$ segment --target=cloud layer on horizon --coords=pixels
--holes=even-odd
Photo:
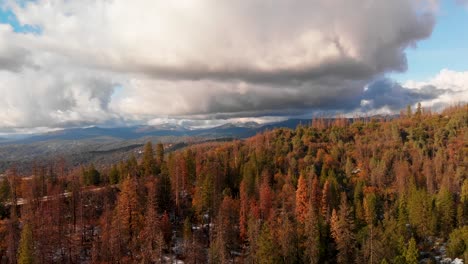
[[[39,30],[31,32],[19,32],[7,24],[0,24],[0,116],[1,129],[76,126],[94,124],[115,124],[144,123],[159,119],[182,120],[207,120],[304,115],[315,111],[348,113],[353,112],[396,111],[404,104],[421,101],[438,106],[444,103],[452,103],[449,98],[467,99],[465,81],[457,91],[450,82],[400,85],[382,77],[387,73],[405,71],[407,67],[405,49],[415,46],[419,40],[429,37],[435,24],[433,1],[411,0],[375,1],[319,0],[270,1],[258,0],[218,1],[210,0],[158,1],[90,0],[76,1],[54,0],[41,0],[23,3],[7,0],[2,8],[13,12],[21,25],[27,25]]]

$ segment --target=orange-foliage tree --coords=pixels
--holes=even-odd
[[[341,263],[399,263],[420,261],[424,257],[435,259],[441,241],[448,241],[449,256],[463,258],[467,253],[460,249],[468,217],[467,141],[468,129],[468,105],[458,105],[439,113],[432,113],[418,106],[414,113],[410,109],[400,117],[337,119],[315,118],[309,125],[306,121],[295,129],[280,128],[266,131],[248,139],[229,141],[213,141],[192,145],[174,152],[165,150],[165,145],[146,143],[142,156],[131,156],[110,166],[99,164],[70,167],[63,159],[47,164],[35,163],[31,175],[20,176],[13,166],[0,181],[0,262],[11,263],[33,260],[40,263],[155,263],[179,259],[187,263]],[[417,251],[430,253],[420,256]]]

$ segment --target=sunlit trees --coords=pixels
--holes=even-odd
[[[30,224],[26,223],[23,227],[19,244],[19,250],[18,263],[21,264],[30,264],[34,263],[34,250],[33,237],[31,228]]]
[[[303,175],[301,174],[298,181],[298,186],[296,192],[296,203],[295,210],[297,221],[303,224],[307,216],[309,208],[310,200],[309,196],[307,183]]]
[[[443,187],[437,195],[436,200],[437,213],[438,217],[437,222],[440,228],[440,230],[443,236],[446,237],[450,234],[454,225],[456,209],[452,193]]]
[[[130,178],[126,178],[122,183],[122,189],[117,201],[114,222],[114,226],[119,233],[118,237],[119,241],[116,241],[124,248],[121,248],[123,254],[130,253],[130,258],[136,252],[139,241],[137,237],[141,230],[143,225],[143,220],[142,207],[138,195],[136,178],[132,177]]]
[[[449,256],[455,258],[457,257],[463,259],[468,259],[468,226],[465,226],[458,229],[453,230],[453,231],[450,235],[447,248],[447,252]]]
[[[200,180],[195,188],[195,192],[194,197],[192,203],[195,210],[199,216],[203,216],[205,214],[209,215],[213,213],[209,210],[213,208],[214,198],[214,185],[212,176],[211,174],[204,176],[204,178],[200,178]]]
[[[269,230],[275,239],[273,246],[277,248],[277,257],[282,260],[283,263],[297,263],[300,259],[300,253],[302,249],[300,244],[300,240],[298,228],[293,212],[288,212],[284,210],[280,210],[275,212],[275,217],[269,221]]]
[[[419,235],[425,237],[434,234],[436,226],[436,221],[434,211],[433,200],[430,196],[425,189],[419,189],[413,186],[410,190],[408,198],[408,218],[411,225],[413,225]]]
[[[419,254],[416,243],[415,239],[412,237],[409,242],[405,253],[405,259],[407,264],[417,264],[419,263],[418,258],[419,258]]]
[[[338,213],[334,208],[332,213],[331,222],[331,234],[335,241],[338,252],[337,257],[337,263],[350,263],[354,262],[355,254],[355,238],[353,230],[354,226],[351,209],[348,205],[346,195],[342,192],[340,205]]]
[[[162,143],[154,147],[148,142],[141,156],[131,154],[127,160],[112,164],[85,164],[81,167],[67,169],[61,161],[49,164],[35,163],[32,177],[21,178],[13,167],[0,182],[0,258],[8,263],[76,263],[154,263],[179,259],[187,263],[327,263],[418,263],[419,250],[432,258],[441,246],[434,241],[447,241],[447,256],[466,259],[468,200],[468,181],[466,177],[466,150],[464,146],[468,122],[468,107],[456,107],[440,114],[431,114],[418,107],[415,112],[403,118],[357,118],[348,122],[341,118],[336,120],[316,119],[313,126],[300,126],[294,130],[283,128],[264,132],[252,138],[230,142],[207,142],[193,145],[174,152],[165,150]]]
[[[148,195],[148,199],[146,207],[146,211],[144,217],[144,223],[138,238],[143,238],[141,242],[142,244],[141,246],[143,254],[142,259],[147,263],[154,263],[161,262],[164,244],[164,240],[163,233],[161,229],[161,222],[157,213],[157,208],[158,206],[155,200],[154,188],[155,187],[151,186]]]

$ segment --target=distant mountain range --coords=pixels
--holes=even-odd
[[[161,137],[165,136],[184,137],[197,137],[218,138],[222,137],[237,138],[244,138],[249,137],[266,130],[280,127],[293,128],[300,124],[308,124],[311,120],[301,119],[291,119],[280,122],[263,124],[259,124],[255,122],[237,123],[230,123],[215,127],[199,129],[194,129],[175,124],[164,124],[152,126],[135,126],[127,127],[105,128],[96,126],[84,128],[73,128],[39,134],[23,135],[18,135],[12,138],[4,137],[0,139],[0,144],[25,144],[48,141],[59,140],[79,140],[99,138],[111,138],[123,140],[139,139],[145,137]]]
[[[240,123],[231,123],[211,128],[195,129],[174,124],[164,124],[152,126],[138,126],[109,128],[97,127],[73,128],[38,134],[26,134],[0,138],[0,174],[13,165],[23,174],[27,175],[35,162],[46,163],[63,157],[69,165],[74,166],[92,163],[103,166],[126,159],[131,155],[140,156],[145,142],[163,142],[169,151],[178,149],[187,145],[216,140],[218,141],[247,138],[263,131],[281,127],[294,129],[298,124],[309,124],[311,120],[299,119],[291,119],[280,122],[264,124],[259,124],[254,122]]]

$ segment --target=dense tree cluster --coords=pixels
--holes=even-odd
[[[36,166],[31,177],[19,177],[13,167],[0,183],[0,259],[12,263],[77,263],[86,261],[96,263],[161,263],[176,258],[192,263],[416,263],[423,258],[432,259],[437,253],[437,246],[447,243],[447,256],[468,259],[468,142],[468,105],[451,107],[440,113],[433,114],[418,107],[414,113],[409,109],[398,118],[315,119],[308,125],[302,125],[294,129],[274,129],[248,139],[222,143],[216,142],[194,145],[176,152],[164,153],[164,145],[145,144],[141,160],[133,157],[107,168],[92,166],[67,169],[63,161],[47,166]]]

